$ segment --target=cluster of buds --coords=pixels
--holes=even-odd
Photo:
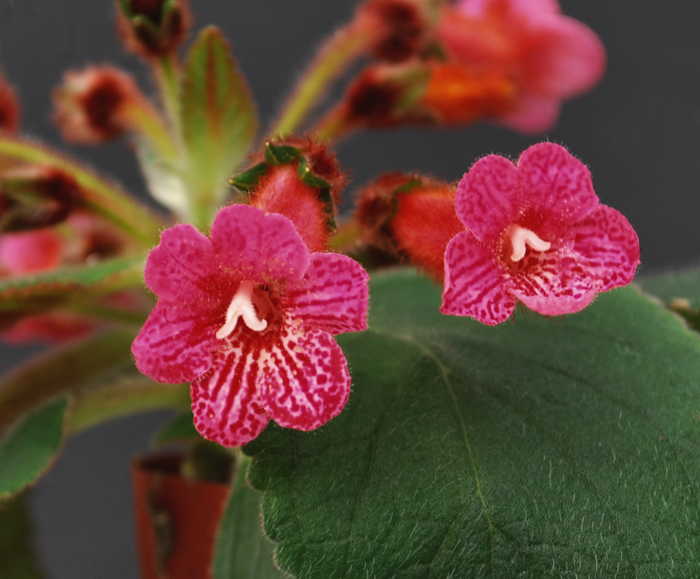
[[[293,138],[268,142],[263,153],[254,166],[231,180],[231,185],[248,194],[250,204],[260,209],[284,215],[293,222],[311,251],[322,251],[327,248],[329,237],[335,229],[335,221],[341,192],[347,180],[333,153],[323,146],[309,139]]]

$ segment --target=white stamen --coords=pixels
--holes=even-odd
[[[255,284],[250,281],[242,281],[232,300],[226,312],[225,323],[216,333],[216,339],[223,339],[229,336],[234,330],[240,317],[246,326],[253,331],[261,332],[267,328],[267,321],[259,318],[252,302],[252,294]]]
[[[515,225],[510,229],[510,239],[512,247],[511,261],[516,262],[521,260],[525,257],[528,246],[534,250],[540,252],[546,251],[550,249],[551,243],[543,240],[535,233],[528,229]]]

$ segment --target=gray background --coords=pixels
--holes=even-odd
[[[659,10],[656,2],[561,0],[565,11],[597,29],[608,49],[609,63],[607,76],[596,91],[566,105],[559,126],[545,137],[563,143],[592,167],[598,193],[605,202],[623,211],[635,226],[642,241],[643,270],[684,265],[700,257],[696,222],[700,203],[698,169],[700,122],[700,47],[697,39],[698,5],[693,2],[671,2],[664,4],[677,12]],[[37,520],[41,556],[52,579],[120,579],[136,577],[128,469],[130,458],[143,449],[163,415],[138,416],[99,427],[69,442],[59,461],[34,492],[33,507]],[[65,68],[107,61],[133,69],[150,89],[137,60],[121,51],[115,36],[112,4],[109,0],[0,0],[0,66],[20,91],[24,107],[23,126],[26,133],[59,145],[60,139],[49,118],[49,95]],[[262,118],[269,121],[287,89],[323,34],[352,14],[354,0],[257,1],[193,0],[196,25],[215,23],[224,29],[258,99]],[[514,155],[540,138],[520,136],[496,127],[479,126],[467,129],[443,131],[408,130],[360,135],[342,144],[339,157],[357,185],[386,170],[420,170],[451,180],[457,179],[477,156],[492,152]],[[94,148],[61,146],[85,158],[105,174],[117,178],[133,191],[143,192],[143,184],[127,144],[117,143]],[[1,362],[6,369],[30,350],[2,346]]]

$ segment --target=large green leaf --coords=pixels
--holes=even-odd
[[[33,546],[33,531],[25,494],[10,500],[0,502],[0,577],[7,579],[39,579],[44,575],[40,572],[37,555]]]
[[[189,187],[194,195],[214,205],[225,191],[227,178],[245,156],[254,139],[257,128],[257,118],[253,101],[245,80],[237,69],[229,45],[219,29],[211,26],[202,30],[190,49],[185,68],[182,89],[182,130],[190,161],[188,172]]]
[[[22,490],[48,469],[62,443],[64,418],[68,405],[68,400],[63,397],[51,401],[44,406],[27,414],[0,442],[0,499],[6,498]]]
[[[557,578],[561,577],[700,578],[700,341],[680,320],[632,288],[610,292],[581,314],[551,319],[519,310],[514,321],[495,328],[438,314],[439,289],[411,272],[397,272],[378,277],[374,282],[371,332],[341,337],[355,383],[348,408],[327,426],[311,434],[271,427],[245,450],[254,456],[250,479],[262,491],[266,531],[277,544],[277,562],[300,578]]]
[[[232,492],[221,521],[215,549],[215,557],[212,571],[214,579],[280,579],[286,575],[277,569],[273,563],[273,545],[265,535],[261,527],[260,514],[261,495],[247,484],[248,461],[244,460],[244,465],[240,465],[233,486]]]

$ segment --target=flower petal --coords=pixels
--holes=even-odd
[[[478,240],[485,241],[496,238],[509,224],[513,223],[520,209],[517,168],[506,158],[496,155],[489,155],[478,160],[462,178],[457,187],[456,212],[459,218]]]
[[[144,325],[132,344],[131,350],[140,372],[159,382],[172,383],[188,382],[200,376],[210,368],[215,353],[221,342],[215,338],[216,331],[220,320],[204,318],[186,304],[181,305],[159,302],[150,314]]]
[[[201,300],[206,300],[210,292],[210,279],[217,269],[212,245],[208,238],[189,225],[180,224],[166,230],[162,233],[159,245],[150,252],[145,269],[145,280],[149,288],[161,298],[171,301],[185,301],[198,304]]]
[[[260,350],[248,348],[243,344],[236,347],[231,351],[217,357],[211,370],[191,384],[191,396],[195,427],[202,436],[224,446],[241,446],[256,438],[268,424],[269,419],[265,412],[259,388],[257,384],[258,379]]]
[[[534,210],[547,214],[549,223],[559,222],[567,226],[582,219],[599,205],[599,200],[594,190],[590,172],[584,164],[573,156],[562,146],[552,143],[539,143],[528,148],[521,155],[518,161],[518,166],[521,189],[528,204]]]
[[[557,0],[461,0],[458,4],[459,9],[465,13],[474,16],[482,16],[499,11],[504,12],[515,12],[522,16],[557,13],[560,11],[559,5]]]
[[[605,49],[597,34],[584,24],[574,19],[561,15],[533,19],[527,34],[527,46],[522,63],[523,85],[525,90],[544,95],[561,98],[567,98],[588,90],[598,82],[604,73],[606,61]]]
[[[25,274],[49,270],[59,266],[63,245],[61,238],[53,229],[41,229],[39,230],[0,235],[0,268],[5,268],[12,274]]]
[[[210,371],[193,382],[190,388],[195,429],[205,438],[224,446],[241,446],[256,438],[265,428],[270,420],[265,411],[260,389],[258,384],[260,351],[244,344],[237,344],[232,350],[217,357]]]
[[[518,98],[514,109],[499,117],[499,121],[502,125],[526,134],[542,133],[552,128],[558,119],[561,107],[561,98],[545,97],[526,93],[522,93]]]
[[[329,333],[319,330],[298,334],[291,331],[282,336],[280,343],[269,351],[261,378],[267,412],[280,426],[306,431],[318,428],[339,414],[344,407],[349,396],[351,379],[344,353]]]
[[[292,317],[303,321],[306,329],[318,329],[334,334],[361,331],[367,329],[368,289],[369,276],[362,266],[354,260],[346,256],[333,253],[312,253],[311,264],[302,283],[298,288],[290,291],[286,296],[290,301],[290,313]]]
[[[564,246],[557,249],[544,252],[529,252],[508,275],[512,284],[512,294],[529,308],[543,315],[558,315],[574,313],[583,309],[592,302],[598,291],[598,283],[578,260],[578,256],[568,247]]]
[[[599,281],[598,291],[604,291],[629,284],[633,279],[640,261],[640,249],[638,236],[627,219],[618,211],[602,204],[583,221],[573,227],[573,248],[579,257],[579,261],[588,272]]]
[[[445,255],[445,284],[440,311],[444,314],[471,317],[482,323],[489,325],[497,325],[508,319],[514,310],[515,301],[508,293],[506,280],[503,272],[496,262],[494,252],[480,242],[469,232],[462,232],[454,237],[448,245]]]
[[[211,237],[214,248],[222,267],[238,273],[246,279],[259,282],[274,281],[297,281],[302,278],[309,264],[309,251],[290,220],[280,214],[267,214],[259,209],[245,205],[232,205],[219,211],[212,227]]]

